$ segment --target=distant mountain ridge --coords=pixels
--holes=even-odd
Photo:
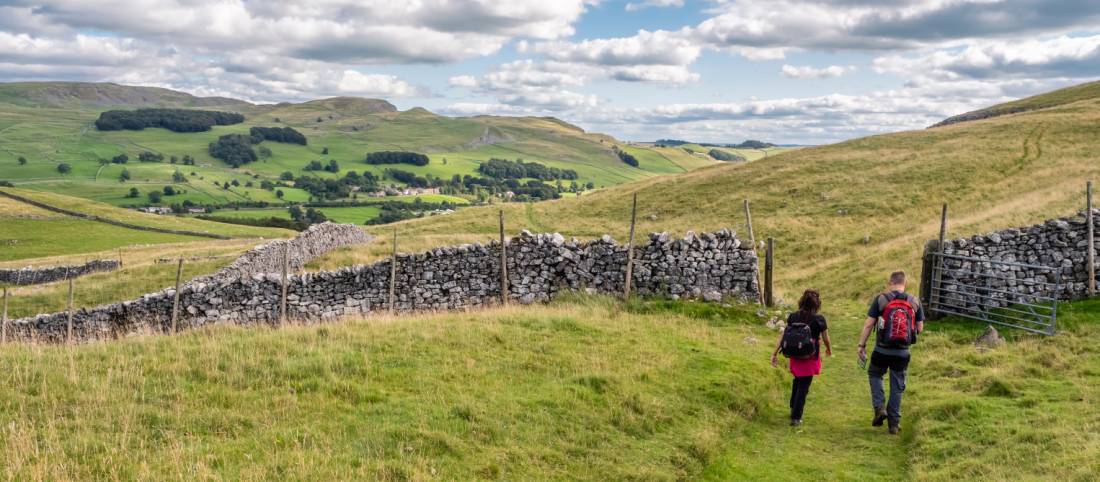
[[[17,105],[26,106],[59,107],[86,106],[113,107],[211,107],[219,106],[234,107],[246,107],[254,104],[241,100],[223,97],[199,97],[186,93],[157,87],[132,86],[109,83],[53,82],[19,82],[17,83],[0,83],[0,100]]]

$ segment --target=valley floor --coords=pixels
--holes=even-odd
[[[789,375],[767,363],[777,333],[766,328],[756,306],[649,301],[624,304],[604,297],[576,297],[546,305],[391,318],[385,316],[318,326],[271,329],[221,327],[169,337],[151,336],[76,347],[9,345],[0,350],[0,477],[11,479],[236,479],[363,478],[387,480],[457,479],[816,480],[973,480],[1040,479],[1087,480],[1100,470],[1100,351],[1093,344],[1100,301],[1065,305],[1061,335],[1049,338],[1010,334],[1007,346],[981,353],[971,343],[982,326],[953,320],[932,325],[915,351],[901,438],[870,427],[865,375],[856,367],[853,349],[863,304],[826,300],[835,353],[813,385],[803,428],[787,427]]]

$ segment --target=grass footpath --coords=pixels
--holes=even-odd
[[[890,437],[884,427],[870,427],[871,412],[867,376],[856,364],[855,348],[866,308],[856,303],[831,304],[826,300],[825,312],[833,345],[834,357],[823,360],[823,372],[812,384],[801,428],[789,428],[789,411],[786,403],[789,399],[791,377],[787,368],[787,362],[781,355],[779,368],[775,369],[782,377],[781,387],[773,389],[782,392],[782,405],[762,416],[753,423],[738,426],[728,437],[729,443],[720,457],[702,473],[702,480],[791,480],[899,480],[908,473],[907,455],[910,436]],[[775,346],[778,332],[763,332],[758,342],[768,351]],[[915,369],[909,390],[923,382]],[[903,407],[903,419],[913,404],[911,393]],[[902,420],[905,432],[911,431],[910,420]]]

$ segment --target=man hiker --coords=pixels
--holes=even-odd
[[[876,334],[874,347],[868,368],[872,404],[874,411],[873,426],[881,426],[884,420],[889,420],[889,434],[900,433],[901,403],[906,384],[907,369],[910,361],[909,347],[916,342],[916,335],[923,331],[924,313],[917,297],[905,293],[906,275],[903,271],[891,273],[886,291],[875,296],[871,302],[860,338],[858,349],[860,360],[866,360],[866,344],[873,330]],[[887,403],[883,387],[883,379],[888,371],[890,378],[890,395]]]

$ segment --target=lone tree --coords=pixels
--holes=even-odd
[[[26,165],[28,161],[27,160],[25,157],[21,156],[19,158],[18,156],[18,161],[19,165]]]
[[[123,182],[127,181],[131,179],[131,175],[129,171],[127,169],[123,169],[120,174],[119,177],[119,182]]]
[[[66,175],[64,174],[69,174],[72,170],[71,166],[69,164],[65,163],[61,163],[57,165],[57,171],[61,174]]]
[[[140,192],[139,191],[136,187],[132,187],[131,189],[130,187],[129,193],[125,196],[128,198],[136,198],[140,196]]]
[[[162,191],[150,191],[147,195],[150,202],[153,203],[157,203],[161,202],[162,196]]]

